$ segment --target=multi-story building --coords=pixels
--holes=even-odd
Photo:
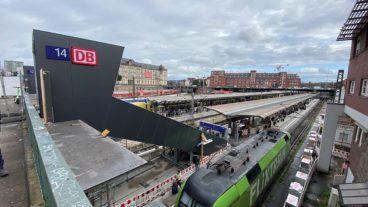
[[[255,69],[249,72],[251,73],[227,73],[224,71],[211,71],[211,75],[209,79],[209,85],[211,88],[222,87],[250,88],[276,88],[280,87],[285,88],[296,88],[301,86],[301,80],[297,74],[288,74],[287,72],[271,73],[257,73]]]
[[[135,61],[131,59],[122,58],[121,63],[119,69],[119,75],[115,87],[115,91],[133,91],[133,85],[135,85],[135,90],[144,90],[148,91],[153,90],[158,90],[162,89],[167,86],[167,70],[164,66],[160,65],[156,65],[141,63]]]
[[[19,68],[23,69],[23,62],[19,61],[5,60],[4,63],[4,68],[5,72],[9,72],[12,73],[17,72],[17,68]]]
[[[368,206],[368,106],[368,20],[368,1],[364,0],[357,0],[348,18],[344,24],[336,41],[342,41],[351,40],[351,51],[349,63],[348,76],[346,82],[346,90],[344,98],[345,104],[337,100],[333,103],[327,103],[326,114],[323,131],[317,169],[323,172],[329,172],[331,164],[331,153],[335,156],[342,157],[346,161],[342,167],[342,170],[334,169],[339,173],[334,176],[333,185],[338,186],[338,190],[333,188],[331,190],[328,206],[336,206],[339,199],[340,201],[340,206]],[[335,139],[341,125],[339,122],[343,116],[348,116],[353,120],[342,124],[352,128],[352,130],[340,129],[339,135],[347,138],[350,130],[351,140],[350,154],[346,153],[342,153],[333,148]]]
[[[337,40],[342,41],[351,40],[351,50],[347,82],[347,88],[345,96],[345,105],[344,112],[355,121],[354,127],[355,126],[350,153],[350,165],[348,169],[347,180],[349,182],[368,182],[368,99],[368,30],[368,23],[366,20],[368,17],[368,1],[358,0],[354,6],[353,9],[346,22],[343,26]]]

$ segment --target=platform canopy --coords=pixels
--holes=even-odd
[[[237,92],[237,93],[217,94],[205,94],[195,95],[193,98],[195,101],[202,100],[210,100],[228,98],[248,97],[255,96],[270,95],[286,93],[289,91],[272,91],[270,92],[255,92],[241,93]],[[172,95],[156,96],[147,98],[150,100],[159,103],[167,103],[186,102],[191,101],[192,97],[191,96],[190,94],[187,94],[183,95]]]
[[[228,118],[246,116],[256,116],[260,117],[265,118],[285,109],[291,106],[295,105],[308,99],[312,98],[318,94],[311,94],[302,94],[272,98],[250,101],[234,103],[219,105],[211,106],[206,108],[219,112]]]
[[[368,23],[368,0],[357,0],[349,16],[344,24],[341,29],[340,33],[337,38],[337,41],[351,40],[357,36],[361,31]]]
[[[357,205],[366,206],[368,203],[368,184],[367,182],[365,183],[354,183],[340,184],[338,188],[340,197],[343,204],[344,205]]]

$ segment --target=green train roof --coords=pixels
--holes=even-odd
[[[246,177],[250,184],[264,168],[270,164],[272,160],[285,145],[286,143],[284,138],[286,134],[282,132],[271,134],[275,130],[267,130],[248,139],[238,146],[233,149],[232,151],[221,157],[214,158],[207,167],[201,168],[192,175],[187,181],[184,190],[195,200],[205,206],[212,206],[215,201],[232,186],[239,182],[243,178]],[[218,174],[217,170],[219,165],[230,164],[230,167],[229,167],[222,171],[220,175]],[[234,167],[234,174],[230,179],[231,167]],[[258,146],[254,148],[253,147],[258,141]],[[246,160],[249,155],[249,161]],[[277,138],[273,138],[275,134]],[[260,142],[262,138],[264,142]]]

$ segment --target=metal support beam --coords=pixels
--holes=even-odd
[[[106,183],[106,190],[107,202],[107,206],[110,207],[110,190],[109,185],[110,184]]]
[[[179,150],[178,149],[174,149],[174,162],[176,162],[176,164],[179,160]]]
[[[190,159],[189,164],[193,164],[193,157],[194,155],[192,150],[190,153]]]

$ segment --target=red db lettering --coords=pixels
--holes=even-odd
[[[71,51],[72,57],[72,63],[75,64],[90,65],[94,66],[97,65],[98,60],[97,58],[97,54],[96,50],[83,48],[73,47],[72,48],[72,53]]]

